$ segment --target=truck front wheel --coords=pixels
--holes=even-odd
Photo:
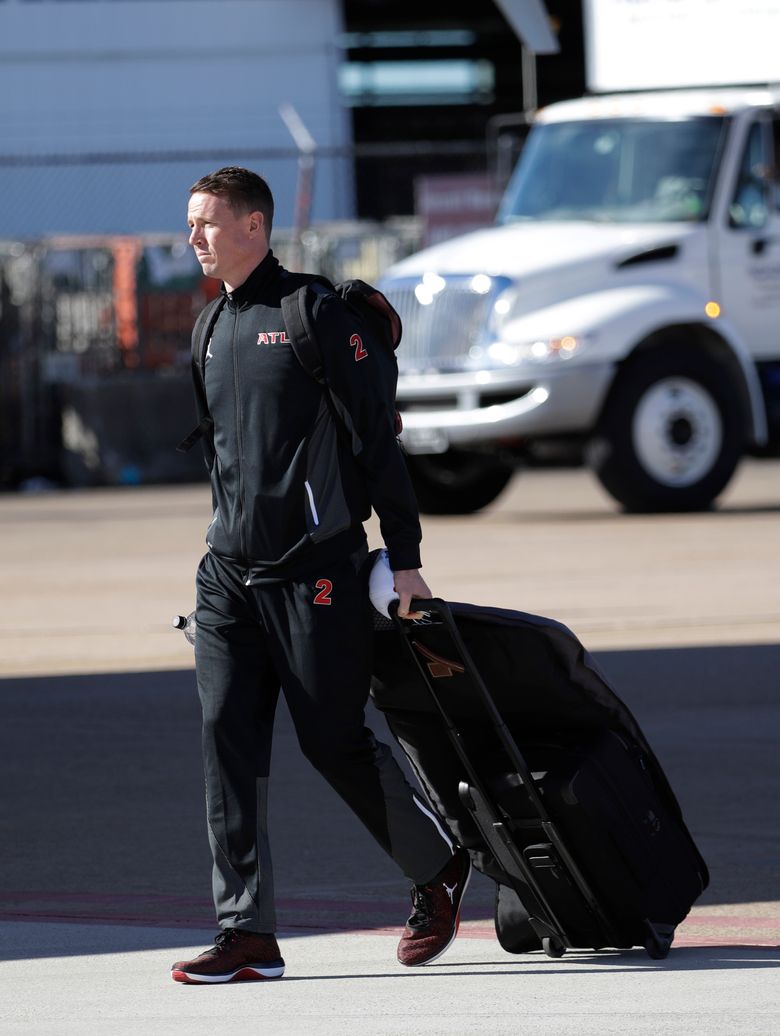
[[[446,453],[435,455],[407,455],[406,460],[421,512],[429,514],[466,514],[475,512],[493,501],[503,490],[512,476],[514,468],[486,454],[450,449]]]
[[[691,511],[706,509],[728,483],[737,465],[744,445],[739,400],[724,368],[703,353],[689,347],[669,345],[636,355],[618,376],[595,437],[588,450],[588,461],[606,490],[630,512]]]

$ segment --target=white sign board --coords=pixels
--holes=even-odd
[[[678,87],[780,82],[780,0],[584,0],[587,85],[591,91],[600,92]]]

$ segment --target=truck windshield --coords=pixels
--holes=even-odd
[[[678,120],[622,119],[540,124],[533,129],[497,214],[499,224],[522,220],[578,220],[616,222],[700,221],[707,216],[725,122],[722,117],[707,116]]]

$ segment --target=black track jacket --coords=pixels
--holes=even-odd
[[[207,532],[207,546],[216,555],[246,566],[248,582],[295,578],[305,574],[318,564],[344,557],[366,542],[362,524],[375,508],[393,570],[419,568],[420,526],[416,501],[393,425],[393,417],[381,401],[373,355],[380,346],[367,339],[348,306],[336,294],[317,297],[314,310],[318,339],[336,409],[343,405],[354,427],[351,439],[333,415],[334,405],[325,389],[303,369],[292,350],[281,314],[281,298],[297,289],[305,278],[286,272],[270,252],[247,280],[225,299],[207,347],[203,379],[197,359],[192,362],[199,419],[211,416],[214,429],[204,442],[215,510]]]

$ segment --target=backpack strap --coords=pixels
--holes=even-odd
[[[323,278],[318,280],[312,280],[291,294],[282,299],[282,312],[293,352],[305,372],[321,385],[324,391],[324,400],[332,416],[338,433],[349,450],[354,453],[359,452],[360,442],[355,433],[350,416],[336,399],[328,382],[322,350],[317,337],[313,313],[313,308],[317,297],[336,296],[333,285]]]
[[[220,294],[209,302],[200,313],[194,325],[191,342],[192,358],[202,378],[205,370],[205,358],[208,344],[219,314],[225,303],[225,296]]]
[[[313,313],[316,297],[333,296],[342,300],[362,319],[368,322],[368,329],[378,336],[384,347],[383,353],[392,359],[392,394],[386,402],[392,408],[396,438],[400,436],[403,429],[402,419],[395,402],[395,390],[397,370],[394,354],[401,340],[402,328],[400,317],[385,296],[375,288],[360,280],[351,280],[334,285],[323,278],[315,278],[282,299],[282,313],[296,358],[307,373],[326,389],[326,399],[339,427],[355,452],[354,430],[348,415],[333,395],[328,383],[322,350],[317,337]],[[388,376],[388,393],[391,378],[386,360],[384,365]]]
[[[193,371],[197,370],[202,385],[204,384],[205,370],[205,358],[208,345],[215,323],[224,304],[224,296],[219,295],[208,303],[201,311],[196,320],[192,334],[191,343]],[[210,432],[213,425],[213,420],[207,412],[196,427],[177,445],[176,450],[183,453],[188,452],[197,441]]]
[[[189,451],[202,437],[211,431],[214,422],[210,415],[206,415],[196,427],[183,439],[177,444],[176,449],[178,452],[185,453]]]
[[[323,280],[312,280],[294,292],[282,298],[282,316],[291,341],[291,345],[298,361],[308,374],[323,386],[327,384],[322,354],[313,325],[308,293],[311,289],[318,297],[333,293],[332,285]]]

